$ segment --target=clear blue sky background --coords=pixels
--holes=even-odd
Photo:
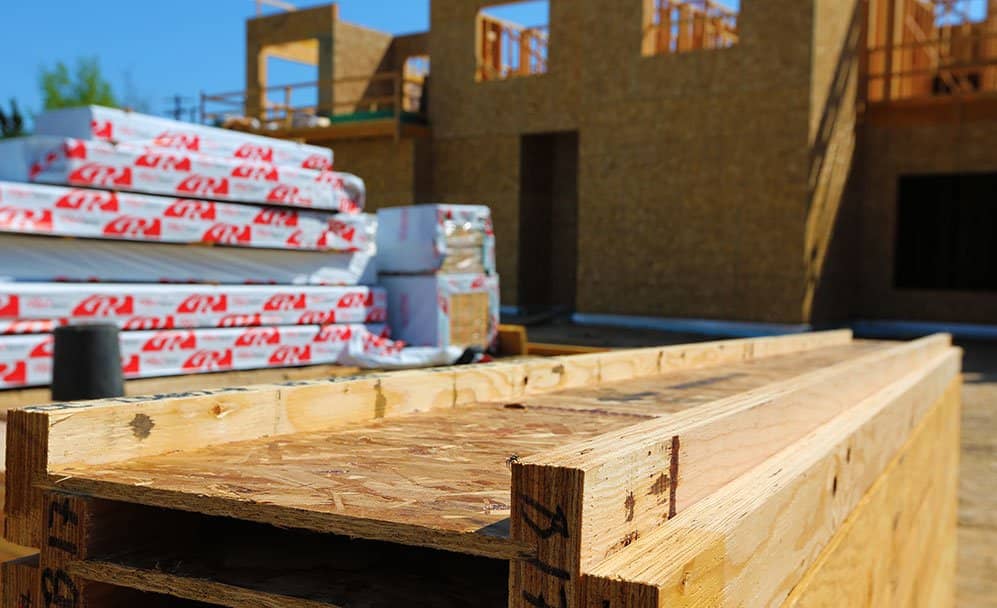
[[[244,89],[244,20],[255,14],[255,0],[3,0],[0,4],[0,18],[4,25],[0,41],[0,104],[15,96],[24,109],[36,113],[43,107],[38,83],[40,69],[64,60],[71,68],[80,56],[96,56],[119,101],[161,115],[172,105],[168,99],[177,94],[188,98],[193,106],[200,91],[215,93]],[[428,30],[429,24],[429,0],[339,0],[344,20],[396,34]],[[547,1],[535,0],[520,5],[496,7],[487,12],[528,25],[540,25],[547,21]],[[279,62],[270,66],[270,84],[313,81],[315,68]],[[294,3],[301,7],[327,3],[301,0]],[[732,0],[728,4],[735,7],[739,2]]]

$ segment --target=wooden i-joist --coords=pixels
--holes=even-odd
[[[342,379],[26,408],[8,416],[7,539],[40,548],[37,567],[26,561],[5,568],[4,607],[28,595],[32,606],[481,606],[552,607],[833,605],[832,598],[855,597],[854,605],[946,605],[952,601],[960,354],[943,335],[906,343],[853,341],[849,332],[824,333],[621,351]]]

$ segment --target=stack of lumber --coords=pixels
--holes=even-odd
[[[9,413],[6,539],[41,549],[38,557],[4,566],[3,606],[505,606],[526,607],[717,606],[946,606],[953,601],[961,353],[942,335],[907,343],[853,341],[850,332],[825,333],[621,351],[311,382],[33,407]]]
[[[333,171],[333,151],[323,148],[99,107],[46,112],[37,118],[38,135],[0,142],[0,289],[0,388],[47,385],[52,377],[52,329],[59,325],[104,322],[122,327],[123,372],[130,378],[317,364],[353,363],[354,355],[393,348],[386,340],[386,296],[376,283],[372,261],[375,248],[375,217],[361,213],[366,191],[359,177]]]

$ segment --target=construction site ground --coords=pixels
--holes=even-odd
[[[997,561],[993,549],[997,544],[997,495],[993,490],[993,483],[997,476],[997,342],[955,340],[964,350],[964,383],[962,429],[962,447],[960,479],[958,598],[959,608],[984,608],[997,607]],[[554,322],[527,327],[531,342],[612,347],[634,347],[695,342],[714,338],[685,333],[611,327],[585,326]]]

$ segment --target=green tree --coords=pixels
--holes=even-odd
[[[7,138],[17,137],[25,134],[24,129],[24,120],[16,101],[13,97],[10,101],[11,114],[8,114],[0,107],[0,139]]]
[[[71,74],[66,64],[60,61],[51,70],[42,68],[40,76],[40,82],[44,103],[44,109],[48,110],[89,105],[98,105],[112,107],[118,106],[109,83],[102,75],[97,57],[78,58],[75,71]]]

